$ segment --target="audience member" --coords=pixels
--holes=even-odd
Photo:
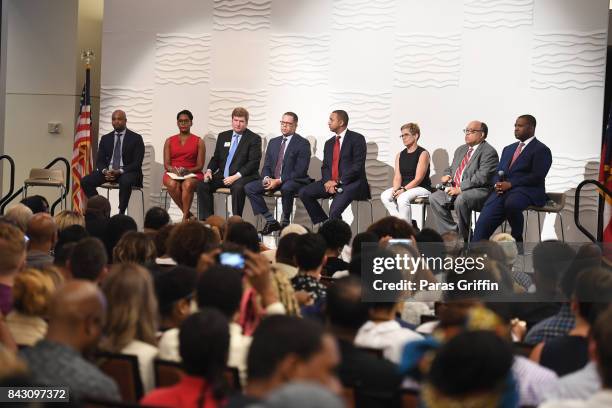
[[[85,216],[86,231],[92,236],[104,241],[106,236],[106,232],[110,218],[110,214],[111,208],[109,200],[100,195],[95,195],[87,200],[86,208],[84,216]]]
[[[12,295],[12,288],[16,274],[25,267],[26,257],[26,245],[23,232],[16,227],[6,223],[0,223],[0,313],[5,316],[9,313],[12,307],[13,300]]]
[[[54,258],[53,265],[58,268],[64,278],[69,280],[70,276],[70,272],[68,268],[68,262],[77,243],[79,241],[89,236],[85,228],[79,225],[72,225],[59,232],[57,242],[54,249]]]
[[[68,210],[63,210],[53,217],[56,225],[58,229],[58,233],[71,226],[76,225],[80,226],[85,227],[85,219],[83,215],[76,211]]]
[[[340,408],[345,407],[344,402],[335,394],[316,383],[310,382],[293,382],[283,386],[276,391],[270,394],[262,406],[266,408],[284,408],[288,407],[297,408]]]
[[[206,308],[190,316],[180,325],[179,346],[182,366],[186,374],[181,378],[180,382],[172,386],[154,390],[148,394],[141,400],[141,404],[147,406],[160,406],[194,408],[214,408],[223,406],[226,398],[224,388],[224,375],[230,344],[230,336],[227,317],[222,313],[212,308]]]
[[[364,249],[368,247],[373,247],[378,245],[379,239],[375,233],[366,231],[356,234],[352,241],[351,254],[351,261],[355,257],[361,254]]]
[[[260,243],[258,233],[255,227],[250,223],[242,221],[238,223],[234,223],[226,229],[226,233],[224,242],[231,242],[240,245],[249,250],[255,252],[260,252]]]
[[[348,270],[349,264],[340,257],[345,246],[349,244],[352,236],[352,232],[350,227],[347,223],[340,219],[332,219],[322,224],[322,225],[318,232],[325,240],[326,244],[326,253],[327,259],[321,274],[325,276],[331,277],[335,272]]]
[[[53,264],[53,258],[51,253],[57,241],[58,237],[57,227],[52,217],[47,213],[36,213],[31,219],[28,225],[27,234],[29,238],[28,245],[28,251],[26,261],[27,266],[33,268],[40,268]]]
[[[46,335],[47,328],[47,324],[45,320],[51,298],[55,290],[56,286],[51,277],[35,269],[27,269],[17,274],[15,278],[13,289],[13,309],[6,317],[6,323],[16,343],[21,346],[32,346]]]
[[[113,251],[116,244],[117,244],[124,234],[130,231],[137,231],[137,225],[133,218],[129,217],[128,215],[116,214],[110,218],[107,227],[105,239],[103,241],[106,247],[108,259],[113,259]]]
[[[158,354],[156,333],[157,329],[157,302],[151,277],[148,271],[142,267],[135,264],[121,264],[113,267],[101,286],[108,302],[108,310],[104,330],[105,336],[100,343],[100,348],[107,351],[137,356],[140,374],[145,391],[153,390],[154,384],[153,360]]]
[[[75,279],[81,279],[99,283],[103,280],[107,272],[107,257],[106,250],[102,242],[98,238],[90,237],[82,240],[77,243],[72,251],[69,261],[69,265],[70,275]]]
[[[163,227],[170,223],[170,218],[168,213],[165,209],[160,207],[155,206],[150,208],[146,213],[144,221],[144,232],[153,231],[159,231]]]
[[[32,218],[33,214],[32,210],[27,206],[21,203],[10,207],[6,212],[4,216],[6,220],[14,223],[21,231],[25,233],[30,220]]]
[[[275,266],[277,270],[283,273],[289,279],[294,278],[298,272],[298,267],[296,259],[297,243],[299,236],[297,233],[290,233],[280,238],[275,255]]]
[[[70,387],[70,400],[80,400],[83,396],[118,401],[120,397],[116,383],[104,374],[95,366],[81,356],[91,351],[96,347],[101,334],[105,315],[106,300],[95,285],[85,281],[75,280],[67,283],[56,291],[49,306],[49,319],[46,337],[33,347],[22,350],[21,355],[26,362],[33,376],[34,380],[48,386],[59,386]]]
[[[216,247],[219,243],[216,236],[211,229],[201,223],[196,221],[185,222],[175,226],[166,242],[167,252],[177,264],[192,267],[196,267],[201,254],[207,252]]]
[[[49,213],[49,204],[47,200],[44,196],[38,195],[32,195],[34,196],[29,196],[21,200],[20,203],[25,205],[32,210],[33,214],[42,213]]]
[[[498,233],[491,238],[490,241],[495,242],[500,246],[504,254],[504,262],[514,282],[526,291],[529,290],[533,283],[530,275],[516,268],[515,264],[518,258],[518,247],[516,241],[512,235],[507,233]]]
[[[176,266],[157,275],[155,279],[155,288],[158,302],[160,321],[160,331],[165,331],[169,329],[178,327],[191,312],[191,302],[194,298],[197,280],[197,275],[195,269],[184,266]]]
[[[326,288],[320,281],[323,266],[326,260],[326,243],[322,235],[311,233],[298,236],[296,243],[296,252],[295,257],[298,268],[298,273],[291,281],[292,285],[298,296],[298,300],[303,306],[302,313],[318,315],[326,299]],[[303,292],[306,296],[300,296]]]
[[[131,262],[143,265],[154,262],[157,254],[154,241],[150,236],[144,233],[135,231],[130,231],[125,234],[122,237],[113,249],[113,263],[126,263]]]
[[[379,240],[384,238],[405,239],[410,239],[415,240],[415,236],[416,234],[412,226],[404,220],[392,216],[388,216],[380,219],[368,227],[367,231],[376,234]]]

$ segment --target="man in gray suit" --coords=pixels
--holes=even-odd
[[[455,152],[451,166],[444,170],[444,175],[441,179],[441,184],[453,182],[451,187],[446,187],[444,191],[436,191],[429,198],[431,208],[436,217],[439,233],[458,230],[466,242],[468,240],[471,210],[479,211],[492,190],[492,179],[499,161],[497,151],[485,141],[489,130],[485,122],[471,121],[464,130],[466,144],[459,147]],[[451,212],[451,203],[454,195],[454,208],[457,214],[458,222],[454,221]]]

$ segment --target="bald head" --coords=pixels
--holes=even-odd
[[[49,307],[49,322],[47,339],[71,345],[79,350],[83,350],[96,344],[101,333],[101,329],[104,319],[106,304],[105,298],[96,285],[88,281],[80,280],[71,280],[57,290],[51,300]]]
[[[482,142],[487,137],[488,133],[488,129],[487,125],[483,122],[474,120],[468,123],[464,131],[465,133],[465,142],[470,146],[475,146]]]
[[[122,110],[115,110],[112,114],[112,125],[116,132],[117,131],[122,131],[126,128],[126,124],[127,120],[126,113]]]
[[[54,220],[50,214],[46,213],[38,213],[33,215],[28,224],[27,234],[30,239],[30,246],[51,246],[55,243],[57,236],[57,227]]]

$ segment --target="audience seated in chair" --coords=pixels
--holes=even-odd
[[[322,274],[327,277],[332,277],[337,271],[348,271],[349,264],[340,257],[344,248],[351,241],[352,233],[350,226],[342,220],[336,219],[338,220],[329,220],[322,225],[318,232],[325,239],[326,245],[326,254],[327,258],[322,271]]]
[[[37,213],[31,218],[26,232],[29,238],[28,245],[28,251],[26,261],[27,267],[40,268],[53,264],[53,257],[51,253],[58,239],[58,230],[52,217],[47,213]]]
[[[152,238],[143,232],[130,231],[125,234],[122,237],[113,249],[113,263],[127,263],[131,262],[143,265],[153,262],[157,256],[155,244]]]
[[[106,250],[102,242],[96,238],[90,237],[83,239],[77,243],[73,249],[68,263],[68,267],[71,277],[75,279],[80,279],[87,280],[98,283],[103,280],[108,271],[107,265],[108,261]]]

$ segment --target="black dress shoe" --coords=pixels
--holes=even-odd
[[[281,228],[283,228],[289,225],[290,223],[290,221],[288,220],[283,220],[282,222],[281,220],[280,226],[281,224]]]
[[[268,235],[276,231],[278,231],[282,228],[280,223],[276,221],[272,222],[267,222],[261,232],[263,236],[264,235]]]

